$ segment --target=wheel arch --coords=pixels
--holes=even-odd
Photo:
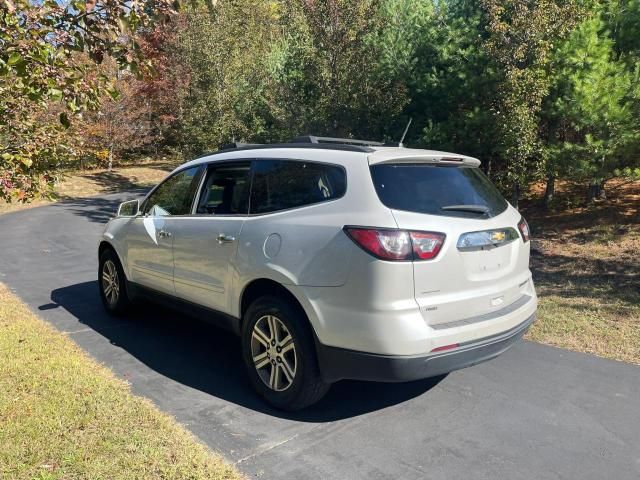
[[[99,244],[98,251],[98,262],[100,262],[100,259],[105,252],[108,251],[114,252],[113,253],[120,264],[120,267],[124,276],[124,281],[126,292],[129,298],[129,299],[133,299],[136,293],[133,287],[130,283],[128,277],[128,273],[126,270],[125,265],[121,257],[116,248],[112,243],[105,239],[102,239]],[[101,282],[100,277],[98,277],[98,281]]]
[[[114,253],[119,262],[127,282],[127,291],[131,290],[130,289],[128,278],[129,273],[126,268],[125,263],[122,257],[116,248],[112,243],[104,239],[100,241],[98,252],[98,260],[102,256],[105,251],[110,250]]]
[[[240,298],[239,312],[240,314],[240,331],[241,331],[245,313],[253,301],[262,296],[271,295],[285,300],[291,303],[300,313],[304,315],[314,337],[317,338],[316,332],[313,323],[313,311],[310,305],[305,306],[305,302],[300,298],[286,286],[274,280],[266,278],[259,278],[251,281],[243,288]]]
[[[98,258],[100,258],[105,251],[109,250],[113,251],[117,258],[126,276],[128,273],[125,267],[125,263],[122,256],[118,251],[115,245],[111,242],[103,238],[100,242],[98,250]]]
[[[104,252],[109,249],[114,251],[114,252],[118,257],[122,264],[122,262],[115,248],[111,243],[106,240],[102,240],[99,245],[98,252],[98,257],[101,257]]]
[[[240,297],[240,319],[238,323],[238,334],[241,334],[243,330],[244,315],[247,310],[253,301],[262,296],[267,295],[272,295],[287,301],[304,316],[308,328],[312,338],[314,351],[313,354],[315,363],[324,379],[324,368],[320,358],[319,346],[320,342],[314,325],[315,313],[313,308],[305,298],[300,298],[288,287],[274,280],[266,278],[259,278],[251,281],[245,286]]]

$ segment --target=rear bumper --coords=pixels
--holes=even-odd
[[[525,321],[505,332],[462,344],[454,350],[438,354],[402,356],[373,354],[327,346],[318,343],[317,348],[319,363],[323,378],[330,383],[343,379],[348,379],[385,382],[402,382],[428,378],[471,366],[494,358],[508,349],[524,335],[537,316],[533,313]]]

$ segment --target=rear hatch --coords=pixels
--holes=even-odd
[[[418,159],[395,162],[391,159],[370,165],[371,175],[380,200],[391,209],[399,228],[414,231],[440,232],[447,236],[437,257],[430,260],[413,260],[415,296],[425,321],[435,328],[446,328],[498,317],[526,304],[533,294],[529,268],[529,241],[525,242],[518,225],[522,217],[507,203],[496,188],[477,167],[478,163],[454,158],[436,159],[430,158],[422,161]]]

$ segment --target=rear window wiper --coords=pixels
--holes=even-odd
[[[487,214],[490,212],[490,208],[486,206],[482,205],[451,205],[447,206],[441,207],[441,210],[448,211],[453,211],[468,212],[482,214]]]

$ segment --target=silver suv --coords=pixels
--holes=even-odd
[[[140,202],[135,200],[121,204],[117,216],[106,225],[99,247],[99,285],[106,310],[121,314],[135,297],[169,300],[171,306],[182,307],[239,334],[249,378],[258,393],[274,406],[294,411],[318,401],[333,382],[343,379],[401,382],[439,375],[497,357],[523,335],[535,318],[537,299],[529,268],[529,231],[526,222],[481,172],[478,159],[450,153],[385,146],[373,142],[333,141],[307,137],[290,144],[238,146],[182,164]]]

